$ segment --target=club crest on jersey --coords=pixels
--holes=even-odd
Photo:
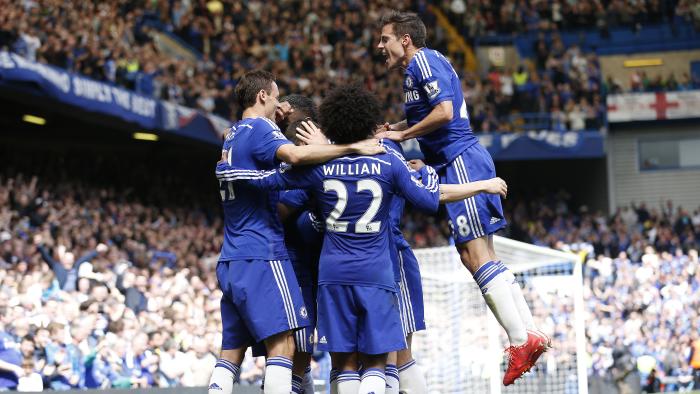
[[[283,163],[280,163],[279,168],[280,173],[284,173],[293,167],[289,164],[285,162],[281,162]]]
[[[301,317],[306,319],[307,317],[308,319],[308,313],[306,308],[304,307],[306,306],[302,306],[299,311]]]
[[[286,138],[283,133],[279,130],[273,130],[272,132],[274,139],[278,140],[281,139],[286,139]]]
[[[411,77],[409,76],[407,76],[405,82],[406,87],[409,88],[409,89],[413,87],[413,81]]]
[[[432,99],[436,97],[440,92],[441,91],[437,80],[429,82],[425,84],[424,88],[429,99]]]

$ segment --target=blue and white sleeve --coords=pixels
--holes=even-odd
[[[443,62],[448,61],[429,50],[423,50],[416,53],[416,68],[413,70],[417,80],[418,85],[423,89],[432,107],[436,106],[440,102],[453,99],[451,84],[452,75],[445,72],[446,67],[441,67]]]
[[[315,173],[312,167],[306,167],[294,168],[283,172],[279,170],[252,170],[236,168],[224,162],[217,163],[216,174],[218,180],[223,181],[244,184],[259,190],[272,190],[301,189],[311,187],[315,178]]]
[[[421,172],[424,174],[421,181],[413,176],[416,172],[411,169],[405,161],[392,154],[390,155],[392,162],[392,171],[394,178],[395,188],[396,192],[406,199],[410,204],[419,209],[430,212],[435,212],[438,210],[440,194],[439,189],[439,177],[432,167],[427,166]]]
[[[276,125],[270,120],[266,118],[259,118],[256,122],[254,126],[256,130],[255,138],[251,139],[252,144],[251,148],[253,156],[258,161],[270,165],[278,165],[279,161],[276,156],[277,150],[283,145],[292,143],[284,135]]]

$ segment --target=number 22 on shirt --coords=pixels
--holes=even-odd
[[[363,215],[359,218],[355,224],[355,233],[376,233],[380,231],[381,221],[372,221],[376,215],[380,207],[383,195],[381,187],[375,180],[364,179],[355,182],[357,194],[368,190],[372,195],[372,200]],[[326,227],[328,231],[335,232],[347,232],[348,228],[349,222],[340,220],[347,206],[348,198],[348,188],[344,182],[334,179],[328,179],[323,181],[324,192],[332,191],[336,193],[338,199],[333,209],[326,219]]]

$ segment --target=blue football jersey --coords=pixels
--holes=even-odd
[[[240,260],[244,259],[279,260],[288,258],[284,241],[283,230],[277,214],[277,204],[280,193],[261,190],[242,184],[236,184],[220,179],[220,191],[224,213],[224,242],[222,247],[220,260]],[[272,121],[263,117],[242,119],[232,127],[223,147],[228,156],[228,165],[249,171],[274,169],[280,164],[275,155],[280,146],[290,143]]]
[[[417,208],[433,212],[437,210],[439,199],[439,181],[434,170],[421,182],[412,176],[408,164],[398,155],[387,149],[387,153],[371,156],[352,155],[339,158],[320,165],[297,168],[286,171],[253,172],[232,168],[224,163],[217,168],[217,176],[221,179],[245,183],[267,190],[277,190],[301,188],[309,190],[315,197],[325,225],[325,233],[319,265],[319,284],[332,284],[374,286],[396,292],[396,285],[391,253],[395,249],[390,211],[394,195],[401,195]]]
[[[392,228],[392,232],[396,246],[400,250],[411,246],[409,244],[405,239],[401,230],[401,221],[405,205],[405,200],[401,195],[397,194],[393,198],[391,204],[390,212]],[[385,138],[382,142],[386,149],[390,149],[392,153],[400,157],[405,160],[403,150],[400,144]]]
[[[317,275],[319,258],[323,237],[322,223],[312,211],[313,207],[309,194],[306,190],[295,189],[280,192],[279,202],[291,208],[298,210],[293,216],[286,219],[283,224],[286,248],[300,286],[310,286],[315,284]]]
[[[422,48],[412,58],[405,71],[403,88],[404,92],[404,104],[407,123],[409,127],[415,125],[426,117],[438,103],[448,100],[452,100],[453,110],[453,118],[450,123],[432,132],[417,138],[425,158],[426,163],[439,169],[451,161],[464,150],[478,141],[471,128],[466,103],[464,99],[459,78],[449,61],[439,52],[428,48]]]

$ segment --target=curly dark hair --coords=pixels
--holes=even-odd
[[[352,83],[334,88],[323,101],[320,107],[320,113],[319,120],[324,134],[332,141],[339,144],[353,143],[373,136],[375,129],[382,120],[380,103],[376,96],[358,83]]]

